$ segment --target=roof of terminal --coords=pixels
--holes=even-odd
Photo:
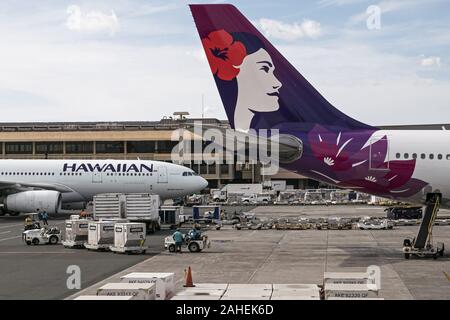
[[[164,118],[159,121],[122,121],[100,122],[14,122],[0,123],[0,132],[16,132],[39,131],[43,132],[54,131],[115,131],[158,130],[171,130],[180,128],[183,125],[191,125],[196,122],[200,122],[204,124],[216,126],[223,128],[228,128],[229,124],[227,120],[220,120],[213,118],[194,118],[180,119]],[[450,130],[450,124],[426,124],[424,125],[395,125],[379,126],[380,129],[401,130]]]
[[[141,130],[170,130],[177,129],[184,125],[191,125],[197,122],[201,122],[202,124],[213,125],[226,128],[229,127],[228,121],[224,121],[213,118],[193,118],[178,120],[180,119],[175,120],[170,118],[165,118],[159,121],[122,121],[100,122],[22,122],[0,123],[0,131],[7,132],[48,131],[118,131]]]

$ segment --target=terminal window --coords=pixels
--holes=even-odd
[[[61,142],[37,142],[35,146],[36,150],[35,148],[37,154],[52,154],[63,153],[63,143]]]
[[[160,153],[171,153],[173,149],[179,142],[177,141],[173,141],[167,140],[169,141],[158,141],[157,148],[157,152]]]
[[[96,145],[96,152],[99,153],[123,153],[124,151],[124,143],[120,141],[114,142],[115,141],[111,141],[109,142],[97,142]]]
[[[5,144],[5,150],[6,154],[32,154],[33,152],[32,142],[8,142],[6,143]]]
[[[156,149],[156,145],[155,141],[128,141],[127,144],[127,153],[155,153]]]
[[[66,142],[66,153],[81,154],[93,153],[93,142],[91,142],[85,141],[87,142]]]

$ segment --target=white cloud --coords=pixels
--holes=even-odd
[[[118,19],[116,15],[112,9],[110,15],[109,15],[99,11],[95,11],[83,12],[79,6],[75,5],[70,5],[66,11],[68,15],[66,22],[66,25],[69,30],[80,32],[96,33],[99,32],[107,32],[111,35],[113,35],[117,32],[119,28],[119,24]]]
[[[426,57],[421,60],[421,66],[426,67],[440,67],[441,65],[441,58],[439,57],[433,56],[429,56],[431,57]]]
[[[301,23],[296,23],[290,24],[275,20],[262,18],[257,21],[256,24],[267,36],[271,38],[284,40],[291,41],[296,40],[300,38],[318,38],[321,34],[321,26],[319,22],[311,20],[305,20]]]

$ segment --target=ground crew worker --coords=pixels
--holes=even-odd
[[[48,218],[48,213],[44,210],[42,214],[42,218],[43,222],[44,225],[48,225],[48,220],[47,222]]]
[[[200,226],[197,224],[196,224],[193,229],[190,230],[188,234],[190,239],[193,240],[199,240],[201,237]]]
[[[183,235],[178,228],[177,228],[175,232],[172,236],[175,242],[175,252],[179,251],[178,250],[178,248],[180,253],[181,253],[181,249],[184,239]]]
[[[33,218],[32,220],[31,216],[27,216],[25,220],[25,225],[27,226],[31,226],[33,222]]]

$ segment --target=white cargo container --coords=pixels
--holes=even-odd
[[[125,194],[121,193],[106,193],[94,196],[93,201],[93,214],[94,220],[126,219],[132,222],[141,222],[146,224],[146,230],[152,233],[160,229],[160,219],[159,215],[160,203],[160,197],[157,195],[146,193]]]
[[[273,285],[271,284],[251,284],[232,283],[228,284],[228,290],[235,290],[239,289],[250,290],[268,290],[272,291],[273,287]]]
[[[114,252],[127,253],[140,253],[145,254],[147,247],[143,244],[145,244],[146,230],[144,223],[116,223],[114,229],[114,245],[110,247],[110,250]]]
[[[217,301],[220,300],[220,296],[214,296],[196,295],[183,295],[179,296],[177,295],[173,297],[169,300],[213,300]]]
[[[358,299],[373,298],[378,298],[378,289],[376,285],[372,284],[337,284],[331,283],[325,285],[324,289],[325,293],[325,300],[331,297],[346,298]]]
[[[133,300],[133,296],[112,296],[100,295],[102,296],[94,295],[83,295],[75,298],[72,300]]]
[[[132,296],[134,300],[155,300],[155,283],[109,283],[104,285],[97,290],[97,296]]]
[[[224,294],[221,300],[237,300],[241,299],[258,300],[269,300],[272,295],[272,285],[259,285],[251,287],[243,285],[229,284],[228,288]]]
[[[65,232],[64,241],[61,243],[66,247],[70,248],[75,247],[84,247],[85,242],[87,242],[88,238],[88,224],[93,220],[82,219],[77,218],[73,219],[65,220]]]
[[[375,278],[370,276],[368,272],[325,272],[323,285],[330,284],[375,284]]]
[[[273,284],[272,300],[283,300],[284,297],[289,300],[320,300],[320,288],[315,284]]]
[[[286,185],[286,181],[284,180],[271,180],[271,190],[274,191],[285,191],[287,186]]]
[[[175,294],[175,286],[174,273],[154,273],[138,272],[134,272],[121,277],[121,282],[126,283],[154,283],[156,290],[156,300],[167,300]]]
[[[90,250],[109,250],[109,247],[114,244],[114,226],[115,222],[111,221],[90,221],[88,227],[88,240],[86,244],[85,242],[85,247]]]
[[[219,297],[219,298],[223,296],[225,292],[225,290],[217,289],[204,289],[193,287],[191,288],[186,288],[175,295],[180,296],[215,296]]]

